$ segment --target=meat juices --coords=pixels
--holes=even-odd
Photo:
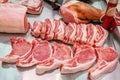
[[[16,4],[7,3],[5,4],[0,4],[0,32],[11,33],[25,33],[29,30],[28,29],[30,26],[29,22],[28,22],[26,14],[27,8],[23,6]]]

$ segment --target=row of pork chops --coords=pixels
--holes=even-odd
[[[59,68],[60,68],[61,75],[62,74],[75,73],[81,71],[88,70],[88,78],[91,80],[93,80],[107,73],[112,71],[116,68],[118,60],[118,54],[115,50],[110,47],[103,47],[95,48],[89,45],[84,45],[77,43],[74,44],[73,48],[67,45],[58,43],[55,42],[50,44],[48,41],[39,39],[35,39],[31,42],[27,41],[25,38],[19,37],[10,37],[12,48],[11,53],[6,56],[2,58],[0,58],[1,61],[9,63],[16,63],[17,66],[22,67],[29,67],[34,65],[38,65],[36,67],[36,72],[37,74],[41,74],[54,69]],[[90,68],[91,67],[93,68]]]
[[[45,21],[44,22],[40,21],[35,21],[31,30],[31,34],[36,37],[40,37],[39,36],[43,39],[50,40],[59,40],[66,43],[70,44],[74,44],[76,42],[80,43],[84,43],[96,46],[102,46],[106,39],[108,35],[108,32],[99,25],[87,24],[80,24],[70,23],[67,25],[63,22],[59,20],[54,19],[54,20],[49,19],[45,19]]]

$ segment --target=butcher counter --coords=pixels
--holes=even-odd
[[[0,62],[0,80],[88,80],[87,77],[87,73],[88,75],[87,71],[80,72],[73,74],[61,75],[59,71],[59,69],[53,70],[49,72],[45,73],[41,75],[37,75],[35,71],[35,66],[27,68],[19,68],[15,66],[17,65],[13,64],[9,64]],[[30,30],[25,34],[14,34],[0,33],[0,57],[6,56],[9,52],[10,54],[11,49],[11,45],[9,37],[12,36],[16,36],[16,37],[20,36],[25,38],[30,41],[31,41],[35,38],[30,34]],[[34,21],[43,21],[47,18],[54,19],[61,19],[61,17],[58,11],[57,10],[53,10],[51,6],[52,5],[50,5],[45,2],[44,3],[44,7],[42,13],[39,15],[35,15],[27,14],[28,18],[30,22],[31,26],[33,25]],[[114,48],[119,54],[119,57],[120,55],[120,39],[118,34],[120,34],[120,27],[117,27],[116,31],[113,33],[111,33],[109,34],[107,39],[104,45],[105,46],[109,46]],[[104,76],[101,80],[120,80],[120,57],[119,58],[119,62],[115,70],[112,72],[105,75]],[[105,10],[106,8],[106,4],[104,0],[91,0],[94,2],[90,5],[92,5],[98,8]],[[120,5],[118,5],[118,11],[120,11]]]

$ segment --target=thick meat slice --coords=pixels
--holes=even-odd
[[[74,37],[76,33],[76,25],[73,23],[69,23],[65,28],[65,32],[64,35],[65,33],[64,40],[62,40],[66,43],[67,43],[74,44],[70,42],[74,42],[72,40]]]
[[[115,50],[110,47],[105,47],[107,48],[96,48],[97,54],[98,56],[96,65],[89,70],[88,73],[89,71],[88,78],[91,80],[95,80],[101,76],[107,73],[111,72],[116,68],[118,61],[118,54]]]
[[[20,4],[26,7],[27,7],[27,13],[34,14],[40,14],[43,8],[43,4],[44,6],[43,1],[44,0],[14,0],[13,3]]]
[[[70,60],[70,61],[66,63],[61,66],[60,70],[62,74],[75,73],[81,71],[86,70],[91,67],[94,63],[96,59],[96,56],[94,48],[90,46],[86,45],[79,45],[79,47],[76,47],[79,49],[75,49],[74,54],[74,58]]]
[[[4,3],[8,2],[8,0],[0,0],[0,3]]]
[[[11,41],[12,49],[10,53],[11,54],[9,54],[6,56],[2,58],[0,58],[1,61],[9,63],[14,63],[20,58],[22,58],[26,56],[31,52],[32,48],[32,44],[30,42],[26,41],[27,40],[21,37],[16,37],[18,38],[12,37],[10,39]]]
[[[94,40],[96,36],[96,32],[97,33],[95,25],[91,24],[87,24],[86,33],[87,31],[87,35],[86,39],[87,37],[86,43],[93,45],[94,44]]]
[[[32,28],[31,29],[31,34],[36,37],[40,37],[39,36],[43,39],[45,39],[46,32],[47,30],[46,23],[44,22],[39,21],[35,21]]]
[[[47,60],[43,62],[38,64],[36,68],[36,73],[38,74],[42,74],[43,73],[57,68],[61,66],[60,65],[65,63],[73,57],[72,55],[72,51],[70,47],[66,45],[57,43],[53,43],[52,45],[53,49],[53,54],[52,58],[50,58]]]
[[[106,40],[108,36],[108,32],[103,28],[101,27],[103,26],[96,25],[96,29],[97,31],[94,41],[94,45],[97,46],[102,46],[105,41]]]
[[[33,48],[31,52],[30,51],[29,56],[21,58],[17,61],[16,65],[20,67],[27,67],[32,66],[38,63],[39,62],[43,61],[47,59],[52,56],[52,50],[50,44],[49,45],[48,41],[46,41],[38,39],[34,39],[32,42],[33,46]]]
[[[0,4],[0,32],[13,33],[26,33],[30,25],[29,24],[27,20],[27,18],[26,14],[27,8],[23,6],[15,4],[5,3],[7,4]]]
[[[35,21],[32,28],[31,29],[31,34],[36,37],[39,37],[41,33],[40,31],[41,31],[42,26],[42,22],[39,22]],[[43,25],[43,27],[44,27],[44,26]]]
[[[48,40],[52,40],[54,37],[54,33],[55,25],[53,21],[54,20],[49,19],[45,19],[46,28],[47,30],[45,35],[45,39]]]
[[[63,18],[63,20],[67,23],[73,22],[78,23],[88,23],[92,20],[98,20],[99,21],[101,16],[104,15],[105,12],[90,5],[83,2],[77,1],[70,1],[64,4],[60,7],[60,13]]]
[[[54,19],[55,28],[54,33],[54,39],[57,40],[55,39],[60,40],[62,40],[60,41],[64,40],[64,35],[66,24],[63,22],[59,20]]]

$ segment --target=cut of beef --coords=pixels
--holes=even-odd
[[[29,30],[28,29],[30,26],[29,22],[28,22],[26,14],[27,8],[21,5],[15,4],[8,3],[4,4],[0,4],[0,32],[13,33],[25,33]]]
[[[90,21],[94,21],[95,20],[100,21],[100,18],[103,14],[104,16],[105,11],[103,11],[86,3],[78,1],[77,1],[72,0],[64,4],[60,7],[60,13],[63,19],[66,23],[74,22],[75,23],[89,23]]]
[[[19,4],[24,6],[27,7],[27,13],[34,14],[40,14],[42,11],[43,7],[44,3],[43,5],[43,0],[14,0],[13,3]]]
[[[49,45],[48,41],[46,41],[38,39],[34,39],[32,42],[33,46],[33,48],[31,52],[30,51],[29,56],[18,59],[17,63],[16,64],[17,66],[22,67],[27,67],[32,66],[38,63],[39,62],[43,61],[47,59],[52,56],[52,50],[50,44]]]
[[[62,74],[75,73],[81,71],[86,70],[92,66],[96,59],[96,54],[94,48],[90,46],[86,45],[81,45],[76,43],[74,47],[74,58],[70,60],[70,61],[66,63],[61,66],[60,70]]]
[[[57,43],[53,43],[52,45],[53,51],[53,56],[47,60],[39,63],[36,68],[36,72],[37,74],[41,74],[48,71],[55,69],[60,67],[60,65],[65,63],[73,57],[72,55],[72,51],[70,47],[66,45]]]
[[[99,77],[107,73],[111,72],[116,68],[118,61],[118,54],[115,50],[110,47],[107,47],[103,48],[96,48],[97,54],[98,55],[97,62],[94,67],[93,67],[88,71],[89,73],[88,78],[91,80],[95,80]]]
[[[12,49],[10,53],[11,54],[9,54],[6,56],[2,58],[0,58],[1,61],[9,63],[14,63],[19,59],[17,58],[22,58],[26,56],[29,56],[27,55],[31,52],[32,48],[32,44],[25,39],[21,37],[16,37],[18,38],[12,37],[10,39],[11,41]]]

